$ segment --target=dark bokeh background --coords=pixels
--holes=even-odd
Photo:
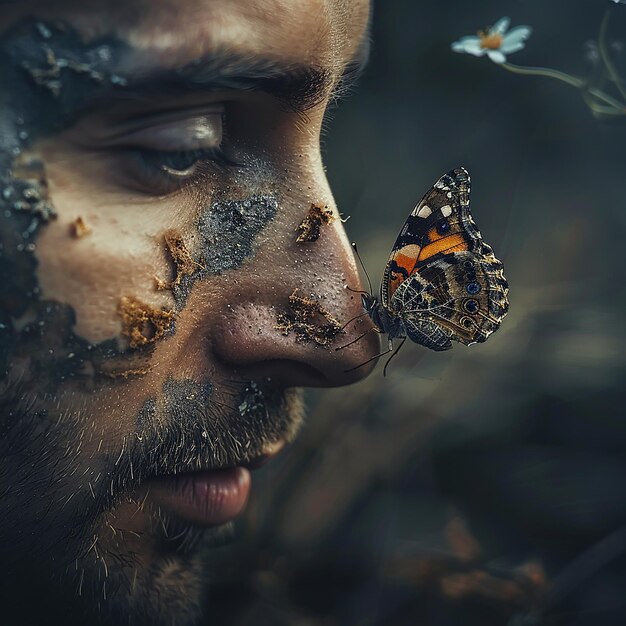
[[[626,624],[626,449],[624,320],[625,162],[626,117],[609,125],[595,120],[576,89],[549,79],[511,75],[487,59],[452,53],[449,43],[509,15],[513,25],[530,24],[534,30],[525,50],[510,56],[513,63],[550,66],[584,77],[590,70],[584,42],[595,39],[605,10],[612,9],[610,39],[626,41],[626,7],[602,0],[525,0],[458,2],[435,0],[379,0],[374,9],[372,61],[355,94],[334,113],[324,144],[328,174],[351,238],[355,239],[376,282],[399,227],[418,199],[442,173],[462,163],[472,174],[472,212],[484,236],[504,263],[511,286],[511,311],[500,330],[485,344],[436,354],[414,345],[406,346],[384,379],[381,366],[365,381],[351,387],[310,394],[312,412],[307,429],[288,453],[261,472],[256,498],[241,529],[245,540],[217,555],[224,561],[212,598],[214,618],[230,624],[375,625]]]

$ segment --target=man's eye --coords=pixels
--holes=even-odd
[[[144,149],[135,149],[131,151],[135,165],[140,169],[138,175],[158,181],[165,179],[175,179],[180,183],[198,173],[201,166],[211,164],[223,167],[236,165],[236,163],[226,155],[221,146],[213,148],[188,150],[167,151]]]
[[[179,113],[167,113],[132,122],[117,135],[110,144],[130,157],[130,162],[123,166],[124,174],[132,186],[137,186],[152,193],[168,193],[176,190],[201,171],[212,166],[222,167],[237,165],[224,153],[224,108],[217,107],[209,111]]]

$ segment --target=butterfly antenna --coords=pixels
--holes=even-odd
[[[354,250],[357,257],[363,269],[367,279],[368,283],[369,290],[369,294],[373,294],[372,284],[369,275],[360,255],[358,251],[357,246],[355,242],[352,242],[351,245]]]
[[[352,322],[368,314],[369,313],[365,312],[354,317],[346,322],[341,328],[341,330],[343,330]]]
[[[356,290],[346,285],[345,288],[346,289],[351,292],[356,293],[362,294],[371,295],[371,293],[367,291],[363,290]]]
[[[375,327],[372,327],[359,336],[357,338],[342,346],[335,348],[335,351],[337,351],[345,348],[355,343],[371,332],[376,332],[380,333],[379,329]],[[350,371],[352,370],[348,370],[346,371]]]

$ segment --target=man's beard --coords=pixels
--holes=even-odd
[[[96,418],[82,411],[62,412],[57,397],[39,398],[15,385],[0,394],[0,552],[3,556],[5,581],[0,580],[0,587],[8,594],[3,603],[38,584],[47,585],[66,602],[74,595],[82,609],[91,614],[97,607],[105,623],[170,623],[172,609],[178,612],[177,624],[194,623],[200,612],[201,595],[205,565],[200,556],[205,546],[222,542],[228,528],[204,529],[187,524],[136,498],[147,478],[243,465],[261,455],[268,444],[293,439],[301,423],[303,410],[300,389],[280,390],[266,383],[234,381],[217,385],[169,378],[159,394],[147,399],[136,417],[136,427],[115,443],[107,441],[103,426],[114,427],[115,417],[104,409]],[[147,512],[150,522],[146,538],[116,526],[115,511],[121,508]],[[132,546],[145,547],[147,541],[155,555],[148,568]]]

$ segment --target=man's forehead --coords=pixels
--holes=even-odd
[[[61,19],[72,24],[88,39],[115,34],[137,51],[139,63],[157,63],[163,67],[176,67],[218,51],[252,58],[257,56],[340,71],[357,53],[367,30],[369,15],[369,0],[150,0],[126,0],[123,4],[108,0],[62,1],[47,4],[36,2],[29,12],[48,19]],[[142,60],[141,50],[150,54]],[[29,3],[21,3],[22,12]]]

